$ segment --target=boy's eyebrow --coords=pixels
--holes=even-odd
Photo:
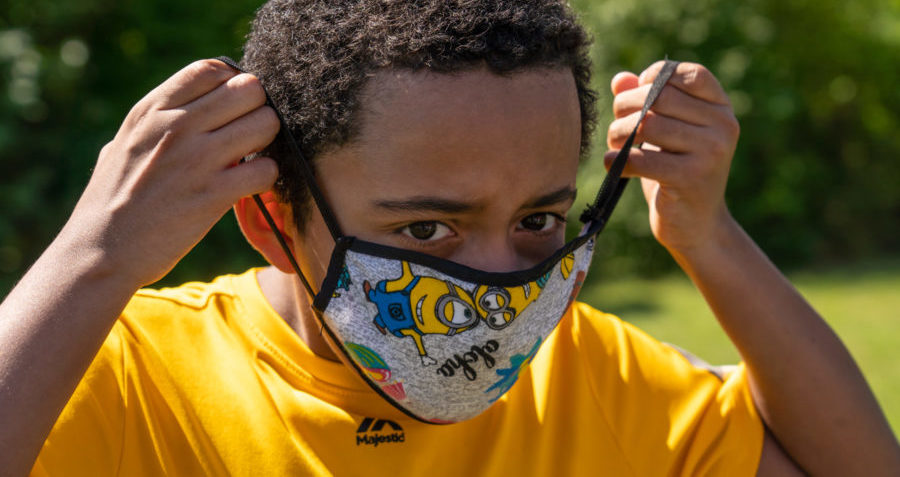
[[[399,200],[378,200],[374,202],[375,206],[392,211],[427,211],[451,214],[456,213],[470,212],[478,208],[475,204],[461,201],[430,196],[415,196],[410,198]]]
[[[529,209],[534,208],[538,208],[557,204],[576,199],[577,189],[567,186],[564,187],[539,197],[524,207]]]
[[[392,211],[425,211],[451,214],[458,213],[471,212],[481,207],[473,203],[431,196],[415,196],[410,198],[398,200],[391,200],[385,199],[374,201],[374,206]],[[557,204],[575,199],[577,190],[568,186],[559,189],[539,197],[522,207],[528,209],[538,208]]]

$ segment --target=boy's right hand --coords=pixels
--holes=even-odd
[[[201,60],[187,66],[149,93],[132,108],[113,140],[103,148],[89,183],[61,234],[78,245],[101,272],[113,273],[141,287],[161,278],[198,242],[238,198],[270,189],[277,177],[277,166],[273,160],[264,157],[238,164],[242,157],[261,150],[273,140],[280,127],[275,111],[265,105],[265,93],[257,78],[249,74],[240,74],[219,60]]]
[[[265,105],[265,96],[259,81],[249,74],[239,74],[218,60],[202,60],[185,67],[139,101],[129,113],[114,139],[102,149],[91,179],[63,230],[0,305],[0,475],[27,475],[51,429],[119,315],[137,288],[155,281],[170,270],[239,197],[269,189],[277,177],[277,167],[272,159],[259,159],[235,165],[241,157],[260,150],[273,140],[280,126],[274,111]]]

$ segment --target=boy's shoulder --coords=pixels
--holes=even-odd
[[[189,282],[179,286],[154,289],[148,288],[139,290],[128,303],[113,330],[113,334],[120,334],[125,340],[148,344],[159,350],[173,348],[173,352],[184,346],[194,349],[202,344],[229,341],[247,335],[248,326],[244,318],[258,313],[263,301],[256,279],[256,269],[251,269],[243,273],[219,276],[208,282]],[[185,353],[184,348],[178,353]]]
[[[126,309],[137,307],[181,307],[195,309],[202,309],[211,305],[211,301],[226,299],[234,299],[239,293],[241,287],[237,279],[254,271],[250,270],[240,275],[231,274],[219,276],[208,282],[192,281],[177,286],[157,288],[143,288],[137,291]]]

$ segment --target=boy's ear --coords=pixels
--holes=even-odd
[[[295,273],[285,252],[252,197],[243,197],[234,204],[234,211],[240,228],[246,239],[269,263],[285,273],[290,274]],[[290,206],[277,200],[272,191],[259,194],[277,227],[292,251],[294,250],[294,237],[292,228],[284,225],[292,223]]]

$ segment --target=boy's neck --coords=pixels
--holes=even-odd
[[[305,291],[293,276],[284,273],[274,267],[270,266],[257,273],[257,279],[264,296],[273,308],[297,334],[306,344],[313,353],[322,358],[334,361],[340,361],[322,333],[318,324],[312,315],[311,308]]]

